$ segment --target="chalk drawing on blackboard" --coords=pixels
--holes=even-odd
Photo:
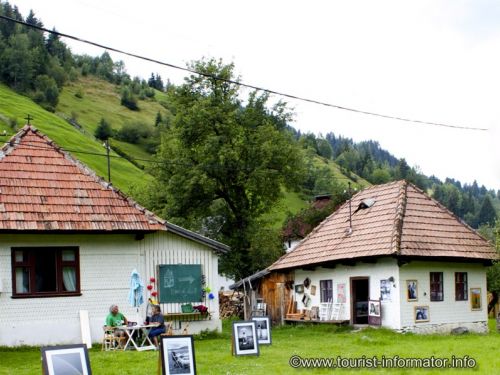
[[[195,280],[196,279],[192,276],[186,276],[188,277],[183,277],[179,278],[179,282],[189,282],[191,285]]]
[[[166,269],[164,279],[164,288],[172,288],[174,285],[175,284],[173,271],[170,269]]]

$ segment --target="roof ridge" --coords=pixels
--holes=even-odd
[[[478,231],[473,228],[445,206],[435,199],[429,195],[424,191],[415,185],[410,183],[411,187],[415,189],[418,192],[422,194],[428,199],[430,200],[440,208],[451,216],[460,224],[467,228],[468,230],[481,239],[487,242],[492,246],[494,247],[494,244],[489,240],[481,235]]]
[[[89,177],[105,189],[110,190],[115,193],[131,207],[136,209],[143,213],[151,224],[155,224],[153,220],[158,224],[165,225],[166,221],[162,219],[136,202],[136,201],[126,195],[117,188],[113,186],[111,182],[107,182],[101,177],[96,174],[93,170],[77,159],[72,156],[69,152],[63,150],[57,143],[41,132],[35,127],[31,125],[25,125],[20,131],[10,138],[2,148],[2,152],[0,154],[0,162],[6,156],[16,149],[20,144],[22,139],[30,132],[42,139],[53,149],[62,155],[67,160],[73,164],[85,175]]]
[[[407,198],[407,192],[408,182],[405,180],[396,181],[400,184],[400,189],[398,194],[397,203],[394,222],[393,232],[391,242],[391,246],[392,252],[396,254],[400,254],[401,246],[402,230],[404,218],[406,210]]]

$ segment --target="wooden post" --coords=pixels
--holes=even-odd
[[[284,323],[285,311],[284,313],[285,305],[285,298],[284,294],[285,290],[284,289],[284,283],[277,283],[279,297],[280,315],[280,325],[283,325]]]

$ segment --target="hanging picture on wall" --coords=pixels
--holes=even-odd
[[[391,284],[389,280],[383,279],[384,280],[380,280],[380,295],[381,301],[391,301]]]
[[[430,320],[429,313],[429,306],[415,306],[414,311],[415,316],[414,314],[415,321],[416,323],[423,322],[427,322]]]
[[[341,283],[337,284],[337,303],[346,303],[346,300],[345,283]]]
[[[417,301],[418,299],[418,284],[417,280],[408,280],[406,281],[407,291],[407,301]]]
[[[470,288],[470,292],[471,308],[473,310],[480,310],[482,309],[481,302],[481,288]]]
[[[295,292],[300,294],[304,293],[304,285],[302,284],[298,284],[296,285],[295,286]]]
[[[317,287],[316,285],[312,285],[311,288],[310,293],[313,297],[314,296],[316,295],[316,291]]]

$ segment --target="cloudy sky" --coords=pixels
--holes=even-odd
[[[398,157],[402,157],[428,175],[434,174],[440,178],[452,177],[471,184],[474,179],[492,189],[500,189],[500,153],[497,146],[500,141],[500,21],[500,2],[483,0],[415,1],[276,1],[267,0],[237,1],[103,0],[11,0],[25,16],[31,8],[47,27],[109,46],[181,66],[202,57],[215,57],[234,64],[243,81],[254,85],[351,108],[438,123],[490,129],[486,131],[459,130],[385,119],[289,100],[296,113],[294,126],[302,131],[325,134],[330,132],[352,138],[356,141],[372,139]],[[146,78],[153,72],[180,84],[185,73],[119,55],[112,54],[112,58],[125,60],[128,73]],[[102,54],[102,50],[75,42],[65,41],[77,53]]]

